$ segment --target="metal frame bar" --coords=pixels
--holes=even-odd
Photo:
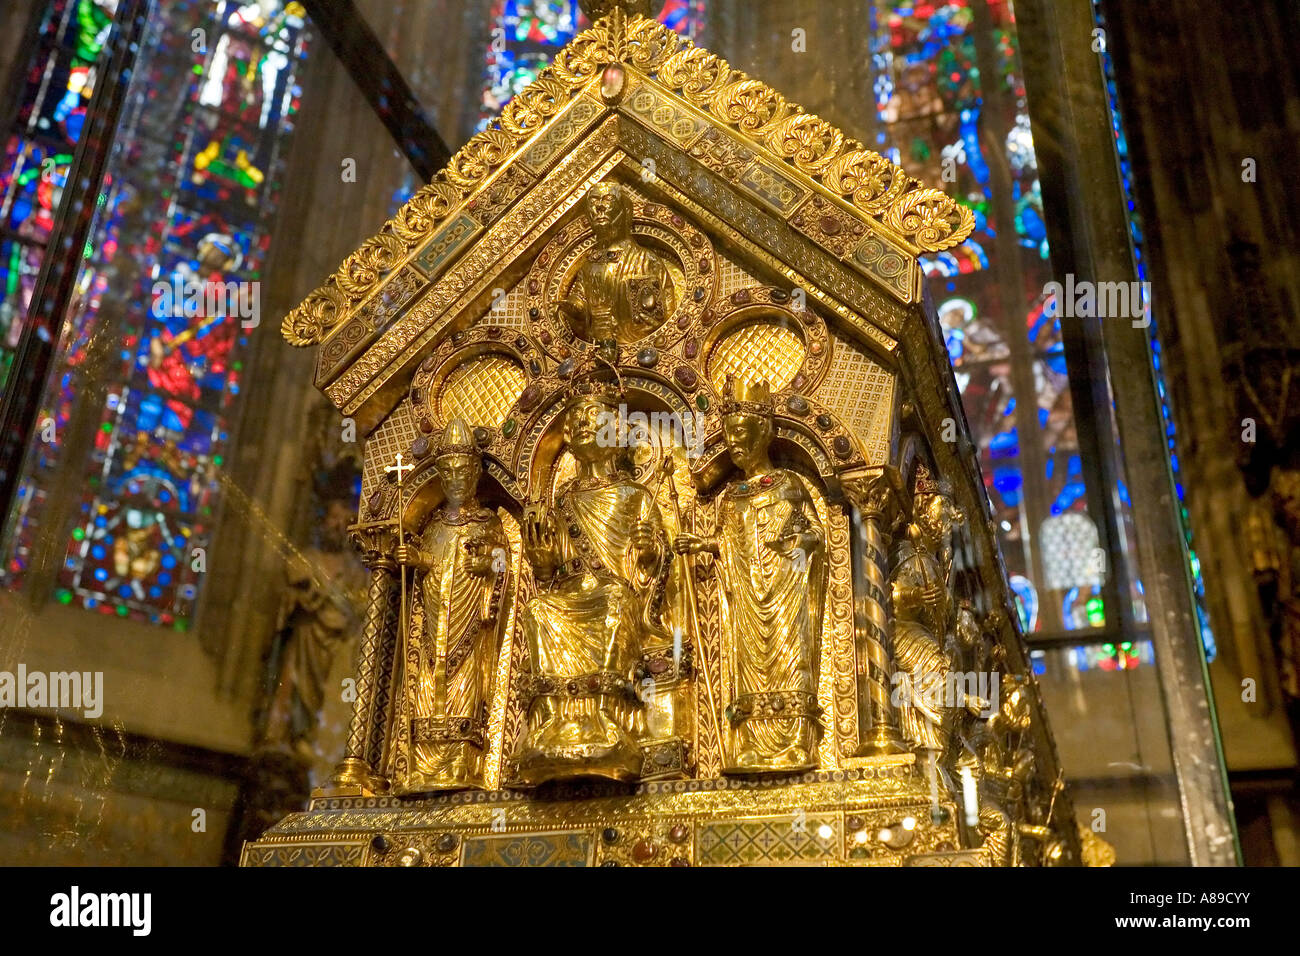
[[[351,0],[304,0],[304,5],[312,22],[346,70],[377,116],[388,130],[396,146],[426,183],[449,162],[453,153],[426,115],[424,109],[396,65],[388,55],[383,44]]]
[[[1159,406],[1147,330],[1124,320],[1090,321],[1084,344],[1088,370],[1110,370],[1115,425],[1125,450],[1138,565],[1142,570],[1149,623],[1168,721],[1169,743],[1179,790],[1190,862],[1194,865],[1236,865],[1240,855],[1221,745],[1215,724],[1213,699],[1194,600],[1186,542],[1183,536]],[[1058,271],[1109,281],[1136,281],[1136,273],[1102,67],[1091,43],[1095,24],[1091,0],[1022,0],[1017,9],[1035,143],[1041,167],[1053,174],[1042,177],[1043,195],[1054,265]],[[1095,375],[1094,397],[1105,380]]]

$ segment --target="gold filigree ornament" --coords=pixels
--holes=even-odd
[[[901,169],[771,88],[654,20],[638,15],[644,4],[610,2],[591,5],[598,19],[559,52],[552,64],[508,103],[494,126],[472,137],[430,184],[419,190],[385,225],[379,234],[350,256],[329,279],[286,316],[281,329],[287,341],[299,347],[321,342],[350,317],[397,269],[412,260],[438,227],[489,187],[499,169],[514,162],[526,143],[543,132],[590,84],[593,98],[605,68],[616,64],[651,80],[755,151],[804,176],[882,234],[903,244],[911,254],[941,251],[961,243],[974,229],[972,209],[912,178]],[[626,105],[615,96],[601,107],[609,113],[625,111]]]
[[[701,318],[713,303],[716,293],[717,271],[715,252],[705,233],[671,210],[659,204],[633,201],[632,236],[667,258],[674,310],[628,346],[666,348],[681,340],[690,331],[699,335]],[[578,218],[555,235],[535,261],[527,281],[529,322],[538,322],[547,334],[540,341],[574,344],[575,339],[589,339],[582,329],[577,328],[553,305],[571,293],[581,263],[597,243],[591,226],[586,220]]]

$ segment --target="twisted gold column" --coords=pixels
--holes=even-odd
[[[857,663],[859,744],[854,756],[868,756],[906,752],[891,701],[893,669],[892,626],[889,589],[888,529],[897,504],[895,487],[888,472],[882,472],[845,482],[844,488],[855,510],[855,536],[853,552],[854,592],[854,635]]]
[[[391,674],[395,648],[397,624],[396,565],[391,557],[394,536],[391,527],[354,525],[353,537],[371,574],[366,614],[358,655],[356,694],[344,756],[327,782],[315,795],[320,796],[362,795],[386,790],[386,781],[379,775],[387,726],[385,717],[391,692]]]

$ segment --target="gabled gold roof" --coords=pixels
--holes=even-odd
[[[621,111],[616,97],[600,97],[602,76],[608,64],[621,64],[654,80],[701,120],[721,130],[829,198],[838,213],[863,224],[869,233],[884,237],[912,256],[956,246],[972,232],[974,222],[971,210],[918,180],[821,119],[654,20],[615,9],[566,45],[538,78],[508,103],[494,126],[472,137],[432,182],[420,189],[381,229],[344,260],[340,268],[283,319],[282,334],[293,346],[322,343],[364,306],[373,308],[379,288],[418,257],[430,255],[426,245],[449,221],[489,199],[492,186],[515,160],[544,140],[548,129],[584,90],[593,104],[604,102],[603,115]]]

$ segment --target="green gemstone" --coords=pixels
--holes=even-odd
[[[507,438],[514,434],[517,427],[517,421],[511,417],[502,425],[502,434]]]
[[[710,406],[708,395],[701,393],[696,396],[695,401],[698,409],[703,412],[707,412]]]

